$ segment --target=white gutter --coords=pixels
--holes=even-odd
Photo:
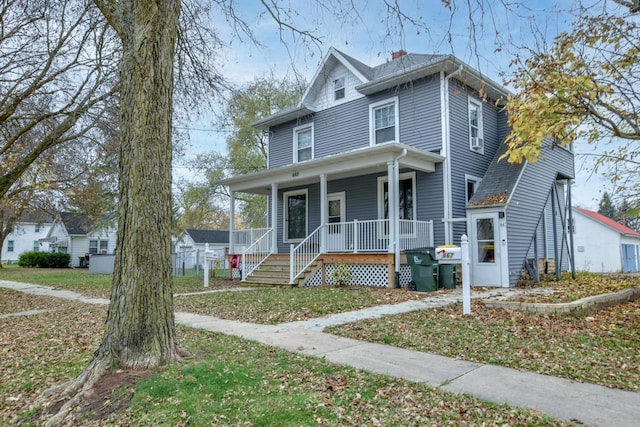
[[[407,150],[405,147],[399,155],[394,158],[394,185],[395,187],[393,204],[394,208],[398,212],[394,216],[394,232],[395,272],[395,287],[400,287],[399,279],[400,275],[400,229],[399,206],[399,160],[407,155]],[[415,221],[418,218],[414,218]]]
[[[451,244],[453,239],[452,214],[451,179],[451,162],[449,154],[450,150],[450,124],[448,83],[450,79],[463,71],[463,65],[461,64],[458,69],[445,77],[442,70],[440,74],[441,86],[441,112],[442,134],[442,149],[440,154],[445,158],[443,165],[443,184],[444,218],[445,244]]]

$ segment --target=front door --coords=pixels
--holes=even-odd
[[[470,242],[470,255],[472,263],[472,273],[471,284],[478,286],[508,286],[508,283],[503,283],[504,279],[502,276],[502,253],[500,230],[500,221],[498,213],[471,214],[471,233],[473,237]]]
[[[346,221],[346,209],[345,192],[333,193],[327,196],[328,204],[328,215],[327,248],[327,252],[341,252],[349,250],[346,240],[345,226],[347,226]]]
[[[307,190],[298,190],[284,193],[284,220],[285,224],[284,229],[284,238],[285,242],[301,242],[307,235]]]

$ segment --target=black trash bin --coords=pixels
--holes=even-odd
[[[417,291],[422,292],[429,292],[437,290],[438,282],[438,263],[435,257],[435,249],[430,247],[425,248],[419,248],[405,251],[407,261],[411,267],[412,275],[412,281],[415,285]]]

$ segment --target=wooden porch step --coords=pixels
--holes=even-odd
[[[273,254],[267,258],[243,283],[254,285],[290,285],[289,282],[290,275],[289,254]],[[303,277],[309,272],[311,271],[311,267],[301,276]]]

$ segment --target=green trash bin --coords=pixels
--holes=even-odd
[[[449,289],[456,289],[456,269],[454,264],[444,264],[440,263],[439,266],[439,274],[438,278],[439,284],[442,288]]]
[[[412,275],[412,281],[415,285],[417,291],[422,292],[429,292],[437,290],[438,271],[438,263],[435,258],[435,248],[421,248],[405,251],[407,261],[411,267]]]

